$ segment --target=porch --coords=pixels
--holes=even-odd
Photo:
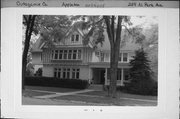
[[[95,85],[109,85],[110,83],[110,68],[92,68],[92,84]],[[126,82],[129,82],[129,68],[118,68],[117,75],[117,86],[124,86],[125,81]]]

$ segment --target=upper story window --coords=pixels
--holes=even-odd
[[[119,57],[119,61],[122,62],[128,62],[128,53],[120,53]]]
[[[71,37],[71,42],[74,43],[78,43],[80,41],[79,36],[79,34],[73,34]]]
[[[104,62],[105,57],[105,53],[101,51],[96,51],[95,54],[99,59],[101,62]]]
[[[81,50],[79,49],[75,49],[73,50],[52,50],[52,59],[55,60],[81,60]]]

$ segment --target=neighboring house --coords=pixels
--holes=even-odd
[[[52,47],[51,48],[47,41],[44,41],[41,37],[37,40],[32,49],[32,62],[35,67],[35,73],[39,67],[42,67],[43,71],[43,76],[48,77],[57,77],[62,78],[79,79],[88,80],[93,84],[102,84],[109,85],[110,67],[110,45],[106,31],[104,32],[105,38],[105,40],[102,46],[98,44],[96,49],[92,48],[93,40],[91,37],[88,45],[84,45],[83,42],[83,33],[80,29],[76,28],[77,29],[70,30],[66,35],[67,37],[62,39],[60,42],[54,42],[54,46]],[[118,69],[117,84],[123,86],[125,82],[129,81],[128,80],[129,72],[130,65],[129,67],[129,62],[134,54],[134,50],[138,49],[138,45],[133,43],[129,40],[128,39],[126,45],[122,46],[120,50],[119,59]]]

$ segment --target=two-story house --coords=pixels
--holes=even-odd
[[[83,42],[83,32],[79,29],[77,28],[70,32],[67,32],[66,36],[69,36],[62,39],[58,42],[54,42],[53,46],[49,45],[48,42],[44,41],[41,37],[37,40],[32,49],[32,62],[34,65],[36,70],[40,67],[42,67],[43,71],[43,76],[48,77],[52,77],[76,79],[88,80],[93,84],[102,84],[107,85],[109,84],[110,62],[110,45],[106,30],[104,33],[105,38],[103,44],[103,45],[98,44],[96,49],[92,48],[91,43],[93,41],[92,37],[88,45],[84,45]],[[127,42],[120,49],[118,69],[117,84],[123,86],[124,82],[128,81],[129,71],[130,65],[129,67],[129,62],[134,54],[134,51],[138,48],[137,44],[132,43],[131,40],[127,40]]]

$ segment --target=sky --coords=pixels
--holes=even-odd
[[[133,26],[139,25],[143,24],[143,27],[150,27],[151,24],[158,24],[158,18],[154,16],[145,16],[141,18],[140,18],[136,16],[132,16],[131,19],[132,24],[133,22]]]

